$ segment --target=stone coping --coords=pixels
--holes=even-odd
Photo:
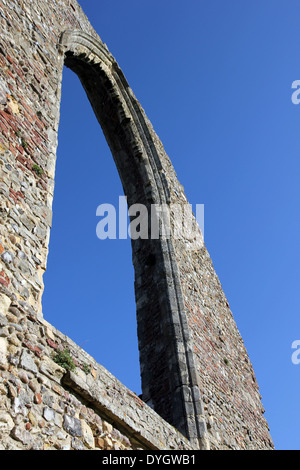
[[[48,338],[52,336],[54,343],[63,345],[75,354],[79,361],[83,362],[91,367],[91,373],[85,374],[79,366],[73,371],[66,372],[60,368],[55,367],[56,373],[50,373],[52,379],[59,381],[61,385],[74,392],[101,416],[129,437],[132,437],[144,447],[154,450],[170,450],[174,449],[195,450],[199,449],[172,426],[164,420],[138,396],[131,391],[91,356],[76,344],[68,337],[60,332],[40,316],[38,321],[46,328]],[[44,371],[52,369],[45,364]]]

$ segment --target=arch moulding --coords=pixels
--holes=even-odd
[[[197,442],[203,449],[206,430],[194,358],[193,345],[186,315],[175,246],[171,237],[161,237],[153,240],[151,238],[132,240],[132,254],[135,273],[135,289],[142,388],[143,400],[167,421],[193,442]],[[94,37],[82,31],[67,30],[61,35],[59,49],[65,65],[71,69],[79,78],[85,90],[111,150],[122,184],[128,205],[143,204],[151,215],[151,205],[171,205],[171,195],[169,174],[173,172],[173,168],[144,112],[129,86],[119,66],[104,44]]]

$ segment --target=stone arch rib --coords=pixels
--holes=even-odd
[[[192,441],[198,441],[201,448],[205,435],[205,425],[199,387],[193,355],[193,346],[186,317],[178,267],[174,245],[171,238],[154,240],[132,240],[133,262],[135,270],[135,287],[143,397],[160,415]],[[59,48],[64,57],[65,64],[77,74],[85,90],[108,143],[115,161],[129,205],[136,203],[144,204],[150,210],[151,204],[170,204],[170,191],[159,153],[154,140],[153,130],[117,63],[100,39],[77,30],[64,32],[60,39]]]

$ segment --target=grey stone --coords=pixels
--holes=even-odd
[[[2,260],[7,264],[9,264],[13,262],[14,256],[11,252],[8,251],[4,252],[1,256]]]
[[[24,252],[20,250],[18,252],[18,257],[23,260],[26,259],[26,256]]]
[[[51,409],[47,407],[45,407],[43,411],[43,417],[44,417],[46,421],[51,422],[49,421],[54,421],[55,419],[55,414],[54,410]]]
[[[25,406],[24,402],[18,397],[15,397],[13,403],[13,410],[15,414],[27,415],[28,410],[27,409]]]
[[[82,435],[82,431],[81,424],[80,420],[66,414],[65,413],[63,425],[65,430],[72,436],[75,437],[81,437]]]
[[[24,446],[29,447],[33,445],[34,445],[34,437],[27,431],[23,429],[22,428],[21,426],[17,426],[12,430],[12,434],[13,436],[16,440],[21,442]]]
[[[38,369],[33,359],[32,355],[25,350],[24,350],[21,356],[20,361],[20,367],[37,375]]]
[[[74,437],[72,440],[72,448],[75,450],[80,451],[85,449],[85,447],[82,441],[81,440]]]

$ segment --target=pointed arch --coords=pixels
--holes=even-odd
[[[193,346],[188,327],[174,245],[171,238],[152,240],[150,236],[145,240],[132,240],[132,253],[135,276],[135,290],[143,399],[148,403],[166,420],[192,441],[201,441],[205,432],[205,425],[202,417],[203,411],[193,354]],[[80,31],[67,31],[61,35],[59,49],[64,59],[64,64],[77,74],[85,90],[111,150],[129,206],[139,203],[147,207],[150,215],[152,204],[165,205],[170,204],[170,191],[161,160],[161,152],[154,137],[154,132],[144,112],[129,86],[118,64],[100,39]]]

